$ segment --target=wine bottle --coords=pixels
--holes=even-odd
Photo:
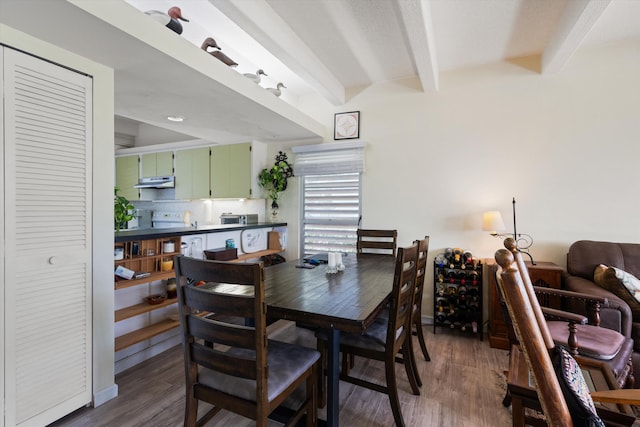
[[[453,248],[453,264],[457,266],[461,266],[462,262],[462,256],[463,250],[460,248]]]
[[[473,286],[476,286],[478,283],[479,273],[475,270],[468,270],[467,274],[467,278]]]

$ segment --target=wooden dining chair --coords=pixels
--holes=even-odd
[[[372,255],[395,256],[397,248],[397,230],[385,230],[363,229],[357,229],[357,243],[356,247],[358,255]],[[343,354],[343,368],[346,372],[355,365],[355,356],[352,354]]]
[[[363,229],[357,229],[357,254],[373,254],[395,256],[397,247],[397,230],[385,230]]]
[[[412,391],[416,395],[420,394],[419,387],[415,379],[409,345],[415,288],[418,253],[418,246],[414,244],[410,247],[398,249],[395,266],[395,271],[388,318],[378,316],[364,334],[354,333],[342,333],[340,339],[340,350],[345,354],[352,354],[360,357],[384,362],[386,385],[382,385],[351,375],[343,369],[340,374],[340,380],[371,389],[389,395],[390,402],[396,425],[400,427],[405,425],[401,410],[395,371],[396,356],[399,352],[402,356],[403,363]],[[322,330],[317,333],[319,350],[326,356],[327,338]]]
[[[416,280],[413,311],[411,321],[412,326],[411,333],[413,336],[417,336],[422,353],[426,361],[431,361],[427,348],[422,326],[422,301],[427,264],[427,257],[429,241],[429,237],[427,235],[425,239],[413,241],[418,248],[416,268]],[[410,355],[416,382],[421,388],[422,383],[417,365],[413,348],[413,340],[409,339],[408,343]],[[404,363],[402,355],[396,356],[396,362]],[[388,317],[388,310],[384,310],[380,317]]]
[[[266,426],[269,415],[290,416],[289,425],[294,425],[306,415],[306,426],[317,426],[317,367],[320,354],[314,349],[266,339],[266,311],[263,264],[239,264],[177,256],[175,260],[186,384],[185,426],[202,426],[222,409],[233,412],[256,421],[256,426]],[[213,407],[197,421],[198,401],[211,403]],[[244,325],[230,319],[239,318],[249,319]],[[194,286],[198,283],[205,283],[201,286]]]
[[[414,309],[412,317],[413,328],[412,334],[417,336],[422,353],[426,361],[430,361],[431,360],[427,349],[422,326],[422,301],[423,297],[427,266],[427,261],[429,242],[429,236],[425,236],[425,238],[414,242],[418,247],[417,271],[416,276],[416,287],[414,301]]]
[[[640,403],[640,390],[619,389],[615,390],[607,390],[590,393],[579,365],[566,348],[555,344],[543,316],[538,300],[523,278],[526,274],[526,266],[512,238],[507,238],[504,243],[506,248],[496,251],[495,258],[500,267],[497,278],[519,345],[512,348],[512,352],[521,351],[526,360],[526,372],[521,375],[531,375],[540,407],[545,417],[546,425],[552,427],[591,426],[608,425],[602,423],[601,416],[593,402],[597,401],[630,404]],[[513,426],[526,426],[529,420],[524,417],[523,411],[514,411]],[[510,366],[509,376],[512,377],[518,366]],[[600,364],[600,368],[610,373],[607,364]],[[615,425],[620,422],[621,417],[615,415]],[[634,417],[626,417],[627,422],[633,422]],[[613,389],[617,389],[617,384],[612,380]],[[601,411],[606,415],[611,415],[609,411]]]

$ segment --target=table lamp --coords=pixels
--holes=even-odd
[[[495,236],[499,234],[497,232],[505,230],[505,226],[500,211],[488,211],[483,214],[482,231],[489,231],[491,235]]]
[[[520,252],[527,255],[531,260],[532,265],[536,265],[531,254],[529,252],[529,248],[533,245],[533,240],[531,236],[527,234],[517,233],[516,227],[515,196],[512,201],[513,209],[513,219],[514,229],[513,234],[499,232],[506,229],[500,211],[490,211],[484,212],[482,227],[483,231],[489,231],[492,236],[502,238],[511,237],[515,240],[517,249]]]

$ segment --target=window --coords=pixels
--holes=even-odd
[[[303,204],[302,223],[302,251],[303,256],[313,253],[331,251],[356,252],[356,233],[361,215],[360,205],[361,173],[346,173],[344,174],[312,175],[302,177]]]
[[[294,147],[293,151],[296,155],[294,166],[296,176],[302,176],[301,252],[304,256],[314,253],[330,251],[356,252],[357,231],[361,216],[361,175],[364,170],[364,141],[349,141]]]

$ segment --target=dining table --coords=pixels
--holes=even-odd
[[[395,267],[395,256],[347,254],[343,258],[344,269],[336,273],[328,272],[326,263],[311,268],[300,259],[270,266],[264,269],[265,295],[268,317],[291,320],[309,327],[324,329],[328,338],[327,371],[327,426],[339,426],[339,353],[341,332],[364,333],[388,303],[392,292]]]

